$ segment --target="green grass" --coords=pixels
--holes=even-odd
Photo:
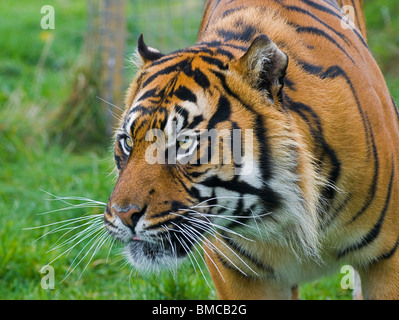
[[[33,241],[52,228],[29,230],[23,229],[47,224],[88,214],[101,214],[102,208],[79,208],[45,214],[41,213],[65,207],[64,203],[49,200],[50,196],[41,190],[60,196],[81,196],[100,201],[106,201],[112,189],[114,182],[112,155],[110,151],[111,141],[107,141],[102,145],[91,146],[80,152],[72,152],[72,147],[61,146],[46,128],[48,124],[48,115],[58,108],[68,97],[72,87],[71,82],[84,39],[86,10],[85,1],[49,1],[31,0],[17,5],[4,1],[0,3],[0,31],[2,35],[0,42],[0,213],[0,299],[216,299],[215,289],[209,288],[202,275],[188,264],[178,271],[178,276],[165,272],[159,275],[145,276],[132,272],[121,257],[121,248],[116,244],[108,258],[109,244],[105,245],[89,263],[88,256],[66,280],[61,283],[74,259],[83,248],[84,244],[79,245],[68,255],[61,257],[51,264],[55,271],[55,290],[45,290],[40,287],[41,276],[40,269],[59,255],[63,251],[57,250],[49,251],[61,234],[52,234],[37,241]],[[398,1],[388,0],[384,10],[379,4],[367,2],[366,10],[368,22],[370,44],[386,77],[393,96],[399,102],[399,38]],[[340,289],[341,274],[338,274],[301,286],[301,299],[349,299],[352,291]],[[143,31],[151,46],[158,47],[166,52],[193,43],[196,36],[195,32],[185,40],[165,42],[157,37],[154,30],[141,30],[129,35],[127,52],[131,52],[139,32]],[[56,13],[56,29],[44,34],[40,27],[40,7],[45,4],[54,5]],[[142,21],[129,21],[129,28],[145,28],[146,24]],[[46,54],[44,37],[53,35],[53,41]],[[191,18],[188,23],[190,30],[199,23]],[[39,63],[41,57],[46,59],[43,64]],[[140,16],[140,12],[134,12],[135,16]],[[176,26],[182,23],[174,20]],[[87,270],[82,274],[87,263]],[[209,275],[205,275],[210,283]]]

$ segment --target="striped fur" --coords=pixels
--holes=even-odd
[[[116,135],[115,158],[119,176],[105,212],[104,221],[109,231],[126,244],[126,255],[136,268],[148,271],[174,266],[175,262],[191,256],[196,244],[203,242],[204,255],[219,297],[225,299],[291,298],[300,283],[312,280],[336,270],[343,263],[350,264],[360,271],[365,299],[399,299],[399,208],[399,115],[380,71],[367,46],[362,0],[207,0],[196,45],[165,55],[147,46],[140,36],[137,53],[141,61],[141,67],[126,96],[126,110]],[[204,146],[194,157],[207,163],[175,163],[149,163],[148,156],[153,150],[153,129],[173,139],[159,146],[168,156],[185,130],[197,133],[197,138],[183,142],[193,147]],[[217,146],[233,138],[234,129],[253,132],[253,145],[241,164],[231,161],[233,156],[213,152],[210,140],[200,141],[201,131],[210,130],[217,132]],[[344,5],[353,5],[356,15],[355,28],[343,27],[344,15],[340,9]]]

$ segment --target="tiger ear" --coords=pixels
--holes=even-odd
[[[143,36],[141,33],[138,39],[137,55],[140,59],[142,63],[143,64],[147,64],[146,63],[155,61],[164,56],[161,52],[156,49],[147,46],[144,41]]]
[[[261,34],[255,38],[245,54],[237,61],[235,63],[236,70],[242,74],[250,83],[254,87],[267,93],[269,99],[274,102],[275,100],[280,98],[282,89],[284,85],[284,79],[288,64],[288,56],[278,48],[276,44],[265,35]]]

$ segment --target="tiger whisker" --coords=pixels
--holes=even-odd
[[[238,215],[233,215],[229,216],[223,215],[216,215],[205,213],[203,214],[207,215],[211,215],[217,217],[235,218],[246,219],[256,219],[273,214],[270,212],[268,212],[263,214],[250,216]],[[197,206],[197,208],[219,207],[232,211],[236,211],[235,210],[234,208],[229,208],[221,205],[213,204],[215,205],[201,206]],[[253,210],[249,209],[251,212],[253,215]],[[195,208],[193,207],[195,206],[191,207],[189,208]],[[187,210],[189,209],[184,209]]]
[[[102,205],[98,205],[87,203],[82,203],[84,204],[71,205],[68,207],[61,208],[47,211],[45,212],[39,213],[36,215],[44,215],[53,213],[57,212],[66,211],[73,209],[86,208],[100,208],[104,207]],[[66,202],[65,202],[65,203],[69,204]]]
[[[165,234],[167,235],[167,239],[170,245],[172,251],[172,255],[175,259],[176,267],[177,270],[177,252],[176,248],[173,244],[173,242],[172,242],[170,233]]]
[[[117,109],[123,113],[125,111],[120,107],[119,107],[116,105],[98,96],[95,97],[97,98],[103,102]]]
[[[59,255],[51,261],[45,266],[47,266],[51,264],[66,253],[68,253],[69,254],[72,250],[74,248],[80,243],[87,238],[93,234],[99,231],[101,227],[91,232],[90,233],[86,235],[72,246],[64,251]],[[82,232],[77,235],[78,236],[72,237],[69,239],[74,238],[74,239],[70,241],[73,241],[77,239],[82,236],[83,236]],[[84,232],[88,232],[86,230],[94,226],[92,225],[84,230]],[[64,245],[56,247],[59,248],[63,246]],[[50,250],[55,250],[56,248],[52,249]]]
[[[97,242],[98,243],[94,251],[86,265],[82,271],[76,282],[77,283],[81,278],[83,274],[93,259],[95,255],[101,248],[108,239],[110,237],[110,233],[109,235],[105,229]],[[90,247],[89,251],[89,253],[91,249]],[[82,260],[84,258],[83,256]]]
[[[48,224],[43,225],[34,227],[23,228],[23,230],[30,230],[39,229],[64,223],[64,224],[46,233],[39,238],[35,240],[35,241],[48,234],[51,234],[54,230],[58,230],[60,228],[65,227],[68,225],[74,224],[78,223],[82,221],[89,220],[96,218],[98,218],[98,216],[102,216],[102,214],[94,214],[96,215],[85,216],[74,218],[69,219]]]
[[[57,243],[61,241],[61,239],[65,237],[66,235],[75,230],[83,227],[87,225],[92,225],[93,223],[94,222],[90,221],[78,226],[65,228],[60,227],[58,228],[63,228],[58,230],[49,232],[43,235],[42,237],[45,235],[62,231],[64,231],[69,230],[60,236],[54,244],[52,244],[51,248],[48,252],[50,251],[55,247]],[[64,240],[67,241],[69,240]],[[56,229],[58,229],[57,227]]]
[[[212,222],[209,220],[206,221],[198,219],[195,221],[200,221],[202,222],[210,225],[232,234],[236,235],[244,239],[249,241],[254,242],[254,240],[246,237],[241,234],[226,227],[221,226]],[[204,216],[203,214],[197,211],[193,210],[189,210],[190,213],[194,213],[200,215],[200,216]],[[195,218],[196,217],[190,216],[191,217],[183,216],[185,218],[189,220],[191,219],[191,220]],[[171,212],[171,214],[181,216],[183,215],[181,215]],[[186,210],[187,209],[182,209],[182,211]]]
[[[217,254],[218,253],[234,266],[237,270],[246,276],[248,275],[240,268],[229,258],[211,241],[203,235],[199,235],[203,237],[204,241],[213,247],[213,249],[210,248],[214,253],[216,249]],[[227,248],[234,253],[246,266],[246,263],[229,247]],[[212,234],[213,237],[224,244],[224,242],[214,234]],[[206,231],[207,229],[201,226],[198,226],[198,228],[199,228]],[[220,234],[219,235],[223,238],[225,238],[226,237]],[[254,272],[249,266],[247,267]],[[208,246],[207,246],[208,248],[210,247]]]
[[[97,229],[92,232],[91,232],[90,236],[92,236],[90,239],[75,257],[70,266],[68,269],[68,272],[72,267],[73,265],[76,260],[84,250],[92,241],[94,242],[92,246],[85,255],[80,261],[82,261],[85,256],[89,253],[91,249],[99,239],[104,233],[105,230],[102,230],[102,228],[97,228]],[[73,268],[74,269],[75,269],[77,265]],[[94,236],[91,235],[95,234],[94,235]]]
[[[61,283],[66,280],[69,276],[77,267],[84,259],[90,252],[93,247],[98,243],[106,231],[105,229],[101,230],[96,230],[97,234],[87,242],[87,243],[80,251],[76,256],[72,262],[68,270],[66,276],[59,282]],[[72,268],[76,260],[82,252],[82,251],[93,241],[92,245],[83,256],[76,265]],[[83,269],[82,273],[84,272],[87,266]],[[79,281],[80,277],[79,277],[77,281]],[[88,263],[90,263],[90,259]],[[93,253],[92,258],[94,255]],[[96,252],[95,250],[94,253]]]
[[[58,196],[51,193],[47,191],[41,189],[39,190],[53,197],[53,199],[48,199],[46,200],[53,201],[59,201],[64,202],[67,200],[80,201],[85,201],[88,203],[92,203],[97,204],[102,206],[106,206],[106,203],[88,198],[79,196]],[[69,203],[68,203],[66,202],[69,205],[74,205]]]
[[[249,209],[252,214],[251,216],[237,215],[233,215],[229,216],[225,215],[214,215],[207,213],[203,213],[203,215],[214,216],[218,218],[223,218],[229,220],[231,220],[228,218],[232,218],[234,219],[230,221],[232,221],[242,225],[246,227],[255,228],[247,225],[235,220],[236,218],[245,219],[253,219],[257,230],[260,237],[261,233],[257,220],[265,216],[271,215],[272,213],[271,212],[267,212],[263,214],[258,215],[254,214],[253,210],[250,207]],[[215,204],[213,205],[194,206],[190,208],[193,208],[195,207],[199,208],[216,207],[220,207],[226,209],[230,211],[235,211],[235,209],[233,208],[229,208],[221,205]]]
[[[214,251],[213,249],[209,247],[208,242],[210,242],[204,235],[200,233],[191,226],[189,225],[185,225],[186,227],[192,229],[192,231],[197,233],[202,238],[206,241],[204,243],[207,248],[209,248],[213,253]],[[225,280],[219,268],[216,264],[211,256],[204,250],[205,255],[207,256],[214,266],[223,280],[224,282]]]
[[[251,228],[255,228],[252,226],[250,226],[241,222],[236,220],[238,218],[244,218],[242,217],[248,218],[252,218],[254,217],[242,216],[232,216],[218,215],[205,213],[201,213],[197,211],[189,211],[191,212],[199,214],[203,216],[221,218],[235,223]],[[189,210],[187,209],[183,209],[182,211]],[[229,218],[232,217],[234,218]]]
[[[108,253],[106,259],[106,263],[108,263],[110,255],[111,252],[114,244],[116,240],[116,238],[110,237],[107,239],[111,239],[111,243],[109,247]]]
[[[179,238],[176,234],[176,238],[178,241],[180,243],[187,254],[196,274],[198,276],[197,268],[196,267],[192,258],[191,257],[190,253],[191,253],[188,246],[184,240]],[[176,231],[165,226],[163,227],[167,232],[174,231]]]
[[[210,201],[222,199],[257,199],[257,197],[253,197],[247,196],[248,197],[240,196],[235,197],[233,196],[218,196],[220,197],[215,197],[207,199],[191,207],[191,208],[196,207],[203,204],[204,203]]]
[[[64,236],[70,232],[71,231],[68,231],[61,236],[52,246],[50,250],[47,251],[49,252],[55,250],[56,250],[71,242],[72,242],[91,230],[92,229],[99,226],[97,225],[101,224],[101,222],[99,219],[98,221],[90,222],[85,223],[83,226],[88,224],[89,226],[83,230],[67,239],[59,245],[56,247],[54,247]]]
[[[192,246],[199,254],[205,264],[205,261],[203,257],[196,246],[198,244],[199,244],[198,240],[193,237],[190,233],[181,226],[173,222],[170,222],[174,225],[180,230],[181,230],[181,233],[187,240]],[[193,254],[194,261],[195,260],[202,275],[209,288],[212,289],[198,261]],[[192,239],[193,241],[189,240]]]
[[[258,275],[257,272],[252,269],[242,258],[223,241],[216,235],[214,234],[212,235],[218,240],[226,247],[250,270],[255,274]],[[206,239],[218,252],[232,264],[235,268],[246,276],[248,275],[242,270],[218,248],[211,242],[207,239]],[[196,218],[190,219],[190,218],[186,216],[181,216],[188,220],[190,220],[206,226],[207,231],[209,231],[209,222],[207,221]],[[171,214],[173,214],[178,215],[175,213],[171,212]],[[224,236],[220,234],[219,235],[224,238]],[[212,227],[214,227],[214,224],[211,224]],[[215,225],[219,228],[220,226]],[[236,234],[240,236],[242,235],[238,234]]]

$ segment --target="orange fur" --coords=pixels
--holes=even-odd
[[[360,273],[365,299],[399,299],[399,279],[396,271],[399,267],[399,214],[398,210],[399,196],[399,117],[382,75],[366,44],[362,1],[339,1],[340,6],[353,3],[357,16],[355,29],[342,28],[343,15],[334,1],[308,0],[263,1],[257,0],[218,1],[208,0],[198,34],[198,43],[194,46],[153,60],[145,44],[138,44],[144,64],[129,88],[126,99],[127,108],[117,138],[115,153],[120,175],[109,201],[105,216],[109,224],[115,224],[122,213],[142,211],[142,229],[133,231],[133,236],[147,238],[146,226],[159,226],[158,241],[165,241],[164,230],[179,229],[172,235],[181,251],[188,249],[180,243],[187,238],[196,243],[196,236],[204,242],[205,258],[219,297],[223,299],[281,299],[298,298],[298,283],[311,280],[335,270],[342,263],[352,264]],[[144,158],[151,143],[144,138],[149,129],[164,129],[177,110],[186,116],[186,125],[196,121],[195,129],[215,128],[220,132],[230,132],[234,126],[255,131],[255,142],[253,147],[258,173],[250,177],[235,177],[233,164],[211,164],[176,166],[165,164],[149,165]],[[194,207],[204,216],[213,209],[199,205],[215,198],[218,191],[223,197],[249,194],[260,199],[248,209],[246,201],[216,202],[215,207],[235,207],[234,214],[255,214],[263,204],[271,216],[244,221],[248,228],[235,226],[233,231],[209,232],[208,241],[199,236],[200,230],[184,229],[189,222],[185,214]],[[134,145],[128,155],[124,155],[123,146],[124,136],[130,136]],[[132,205],[138,210],[126,211]]]

